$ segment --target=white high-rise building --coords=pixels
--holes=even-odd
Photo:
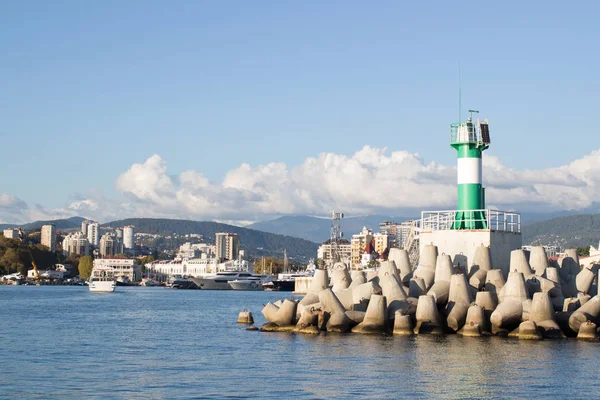
[[[82,255],[89,255],[89,243],[87,239],[82,232],[76,232],[70,234],[65,237],[62,244],[63,252],[67,255],[73,254]]]
[[[88,231],[88,227],[91,221],[87,220],[83,220],[81,224],[81,231],[85,237],[87,237]]]
[[[19,233],[18,229],[14,228],[7,228],[9,229],[4,229],[3,233],[5,238],[10,239],[19,239]]]
[[[132,226],[125,226],[123,229],[123,242],[124,248],[129,250],[134,249],[134,243],[135,245],[134,236],[134,227]]]
[[[101,238],[99,242],[99,252],[102,257],[111,256],[123,253],[123,245],[119,238],[108,233],[105,233]]]
[[[344,239],[337,239],[337,245],[335,248],[338,254],[340,261],[350,263],[352,256],[352,248],[351,244],[348,240]],[[331,259],[332,253],[332,243],[331,238],[321,244],[318,249],[317,254],[317,258],[323,260],[326,265],[330,264],[334,261]]]
[[[87,231],[87,237],[90,244],[94,246],[98,246],[100,237],[99,236],[99,223],[97,222],[91,222],[88,224]]]
[[[56,250],[56,228],[52,223],[47,225],[43,225],[41,229],[41,244],[49,248],[50,251],[53,252]]]
[[[216,258],[220,260],[237,260],[239,255],[239,251],[240,243],[238,234],[232,233],[216,233]]]

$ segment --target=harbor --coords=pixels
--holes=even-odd
[[[4,341],[18,339],[20,345],[1,346],[2,365],[27,372],[27,385],[9,373],[0,374],[2,389],[18,398],[167,398],[171,399],[243,397],[268,398],[316,398],[349,397],[384,398],[571,398],[584,385],[591,394],[597,392],[596,363],[597,343],[572,340],[547,341],[543,343],[494,337],[465,338],[457,335],[417,335],[413,336],[340,334],[326,332],[322,335],[249,332],[236,321],[241,301],[251,310],[260,310],[265,303],[274,302],[282,296],[276,292],[256,292],[169,290],[162,288],[124,287],[109,295],[94,294],[76,287],[20,287],[4,287],[0,292],[4,320],[0,335]],[[260,327],[267,319],[255,311],[255,324]]]

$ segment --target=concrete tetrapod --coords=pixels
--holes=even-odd
[[[532,340],[541,340],[543,339],[542,335],[538,332],[538,328],[536,323],[532,321],[525,321],[520,324],[518,328],[509,334],[509,337],[518,337],[519,339]]]
[[[277,330],[277,328],[281,328],[286,329],[293,325],[296,314],[297,302],[289,299],[285,299],[280,307],[278,307],[272,303],[269,303],[263,308],[262,313],[269,323],[275,325],[273,330]],[[265,327],[266,324],[262,326]]]
[[[433,295],[436,300],[436,304],[441,305],[447,304],[450,286],[450,282],[453,272],[452,262],[450,256],[443,254],[438,256],[436,264],[434,283],[427,292],[427,294]],[[422,295],[426,293],[418,293]]]
[[[312,279],[311,284],[308,290],[308,293],[319,293],[323,290],[329,287],[329,280],[327,270],[317,269],[314,274]]]
[[[549,294],[551,298],[555,311],[560,311],[563,306],[565,297],[562,290],[560,282],[559,272],[557,268],[553,267],[548,267],[545,272],[546,272],[546,278],[554,283],[555,288],[549,291]]]
[[[566,338],[566,337],[555,320],[554,315],[554,308],[548,293],[534,293],[531,308],[529,315],[529,320],[536,323],[544,338]]]
[[[584,340],[594,340],[598,339],[597,329],[597,325],[591,321],[587,321],[581,324],[578,332],[577,339]]]
[[[351,270],[351,283],[349,287],[349,288],[353,288],[359,285],[363,284],[367,282],[365,273],[362,271],[357,270],[353,270],[352,272]]]
[[[510,272],[521,272],[525,277],[529,277],[529,276],[534,274],[530,266],[525,253],[523,249],[512,250],[510,256]]]
[[[378,275],[380,279],[384,276],[394,275],[395,276],[400,280],[400,275],[399,271],[396,266],[396,265],[393,261],[387,260],[389,261],[382,261],[380,262],[380,266],[378,271]]]
[[[548,264],[548,259],[547,255],[543,246],[533,246],[530,251],[529,263],[535,274],[540,277],[543,277],[546,269],[549,265]]]
[[[318,320],[318,311],[312,309],[306,308],[302,313],[296,325],[296,331],[303,333],[315,334],[319,333],[319,329],[317,328]]]
[[[468,309],[472,301],[470,291],[470,289],[464,274],[454,274],[451,279],[448,302],[446,309],[447,323],[448,328],[456,332],[465,324]]]
[[[570,297],[565,299],[562,311],[565,312],[574,312],[581,307],[581,305],[579,299]]]
[[[577,298],[582,306],[586,304],[591,298],[590,294],[580,293],[577,296]]]
[[[329,318],[325,325],[328,332],[347,332],[351,325],[351,321],[348,317],[345,312],[346,311],[341,303],[330,288],[320,291],[319,294],[319,298],[320,302],[323,306],[324,311],[329,314]]]
[[[436,261],[437,263],[438,251],[437,246],[431,244],[423,246],[421,253],[419,262],[419,266],[413,271],[413,278],[418,277],[424,279],[426,286],[426,290],[432,286],[434,280]]]
[[[471,305],[468,309],[466,320],[464,325],[457,333],[466,336],[481,336],[483,331],[489,331],[488,325],[483,308],[477,305]]]
[[[498,304],[498,301],[495,293],[483,291],[481,292],[477,292],[475,302],[475,304],[479,306],[484,310],[485,319],[486,325],[481,329],[491,332],[491,325],[490,320],[492,312],[495,310]]]
[[[394,323],[393,334],[396,335],[407,336],[411,336],[413,333],[412,321],[409,315],[403,315],[401,311],[396,311],[394,319]]]
[[[416,316],[416,325],[414,331],[415,334],[429,333],[436,334],[444,334],[445,323],[436,306],[434,296],[425,295],[419,296],[415,318]]]
[[[510,272],[507,279],[506,283],[502,288],[498,294],[498,296],[500,303],[506,298],[513,298],[523,300],[530,298],[526,283],[524,277],[523,273],[519,272]]]
[[[416,276],[415,276],[410,280],[409,287],[409,297],[418,298],[422,295],[425,295],[427,291],[427,287],[426,283],[424,279]]]
[[[385,296],[379,295],[372,295],[363,321],[352,329],[352,332],[357,333],[382,333],[385,329],[386,317],[387,313],[386,308],[386,300]]]
[[[563,281],[568,282],[572,280],[580,271],[579,260],[578,256],[575,249],[566,249],[564,257],[559,258],[558,262],[560,267],[559,270],[560,277]]]
[[[237,321],[240,324],[253,324],[254,322],[253,316],[251,312],[246,309],[239,313]]]
[[[576,287],[579,292],[588,293],[596,277],[596,273],[590,269],[585,267],[576,275]]]
[[[333,270],[331,278],[332,285],[332,289],[335,293],[346,289],[350,286],[351,280],[350,274],[343,264],[342,267],[338,267]]]
[[[406,300],[408,297],[403,287],[398,279],[395,275],[380,276],[380,283],[382,290],[382,295],[386,297],[388,314],[387,319],[393,319],[397,311],[402,311],[403,314],[410,314],[414,315],[416,308]]]
[[[403,284],[407,284],[412,277],[413,268],[410,262],[408,251],[403,249],[391,248],[387,259],[394,261],[396,266],[399,271],[400,275],[400,280]]]
[[[579,332],[580,325],[589,320],[597,324],[599,322],[598,318],[600,314],[600,296],[596,295],[585,304],[583,305],[572,314],[569,319],[569,326],[573,332]]]
[[[489,292],[495,293],[497,296],[502,288],[505,284],[505,280],[502,271],[499,269],[494,269],[487,272],[486,279],[485,290]]]
[[[490,248],[486,246],[480,245],[475,249],[475,253],[473,258],[473,262],[469,271],[469,284],[478,290],[484,287],[486,282],[487,272],[492,270]]]

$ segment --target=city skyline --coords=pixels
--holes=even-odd
[[[598,103],[597,54],[594,16],[599,6],[591,2],[573,8],[566,5],[506,3],[485,6],[475,3],[425,5],[382,2],[375,6],[352,2],[295,5],[266,2],[229,4],[138,2],[90,4],[62,1],[51,4],[24,2],[8,4],[1,18],[6,62],[0,68],[5,77],[1,131],[6,161],[0,191],[0,223],[19,223],[78,215],[100,221],[131,217],[161,217],[231,221],[256,221],[289,214],[325,215],[335,208],[351,214],[402,214],[404,210],[454,208],[456,200],[455,152],[449,147],[449,125],[457,120],[457,74],[459,62],[462,69],[463,121],[472,107],[489,119],[492,143],[484,158],[483,182],[489,206],[524,211],[594,210],[600,190],[600,153],[594,143],[596,126],[581,128],[579,121],[591,119]]]

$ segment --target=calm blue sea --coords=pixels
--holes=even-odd
[[[412,338],[347,334],[300,335],[296,334],[251,332],[236,323],[237,314],[246,307],[252,311],[258,324],[265,322],[260,312],[263,303],[282,297],[285,293],[182,290],[155,288],[120,287],[112,294],[89,293],[86,287],[27,287],[0,286],[0,398],[79,399],[99,398],[106,399],[259,398],[420,398],[443,399],[483,398],[600,398],[600,344],[572,340],[533,342],[495,338],[474,338],[422,336]]]

